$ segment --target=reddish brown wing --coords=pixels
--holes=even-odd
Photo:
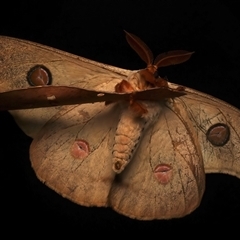
[[[16,90],[0,93],[0,110],[5,110],[24,109],[56,106],[78,104],[90,103],[97,102],[114,102],[119,101],[142,100],[162,100],[166,98],[170,98],[182,96],[186,93],[181,90],[172,89],[167,87],[155,88],[143,91],[128,93],[115,93],[100,91],[88,90],[75,87],[57,86],[45,86],[41,87],[36,87]]]

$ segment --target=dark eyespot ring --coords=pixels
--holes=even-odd
[[[52,77],[51,73],[49,69],[42,65],[37,65],[33,67],[29,70],[29,71],[27,75],[27,80],[29,84],[29,85],[34,86],[38,86],[51,85],[52,83]]]
[[[217,146],[223,146],[229,141],[230,135],[230,129],[226,124],[222,123],[218,123],[213,125],[212,125],[208,130],[206,134],[207,139],[212,145]]]

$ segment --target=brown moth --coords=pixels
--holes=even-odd
[[[240,111],[227,103],[206,94],[168,82],[156,75],[157,68],[183,62],[189,59],[192,53],[184,51],[173,51],[160,55],[153,61],[152,52],[139,38],[126,32],[127,40],[130,45],[147,64],[147,69],[135,71],[126,70],[96,62],[32,42],[0,36],[0,78],[1,84],[0,109],[10,109],[16,121],[26,134],[33,138],[30,150],[31,163],[39,179],[64,197],[84,206],[109,206],[121,214],[141,220],[166,219],[182,217],[190,213],[199,206],[205,187],[205,173],[225,173],[240,177],[240,135],[236,124],[240,116]]]

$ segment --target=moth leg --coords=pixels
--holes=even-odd
[[[148,112],[146,107],[142,104],[132,99],[131,99],[129,103],[132,110],[136,115],[136,116],[141,117]],[[125,80],[123,80],[115,86],[115,91],[118,93],[130,93],[135,91],[131,84],[127,81]]]

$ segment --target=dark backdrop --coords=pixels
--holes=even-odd
[[[123,29],[135,34],[145,41],[156,55],[165,51],[176,49],[183,49],[196,52],[187,64],[162,69],[161,74],[168,77],[169,81],[181,84],[210,94],[240,108],[239,94],[240,86],[239,80],[240,70],[240,24],[237,3],[226,1],[208,0],[196,1],[153,0],[131,1],[95,1],[91,0],[83,1],[60,0],[55,3],[51,2],[22,0],[17,2],[9,0],[1,6],[0,25],[0,34],[34,41],[101,62],[128,69],[139,69],[146,66],[126,43]],[[239,222],[240,212],[240,180],[234,177],[220,174],[211,174],[207,176],[205,195],[199,208],[190,215],[180,219],[164,221],[137,221],[118,214],[110,209],[100,208],[89,208],[78,206],[63,198],[39,182],[30,166],[28,150],[31,139],[24,135],[7,112],[0,112],[0,125],[1,135],[0,139],[1,161],[1,217],[4,221],[4,226],[10,226],[13,232],[21,225],[19,233],[27,234],[29,229],[34,229],[37,235],[47,229],[53,229],[55,233],[61,232],[65,229],[79,237],[83,230],[116,230],[117,234],[131,230],[138,231],[145,230],[151,232],[155,230],[160,230],[158,235],[175,233],[174,229],[181,228],[183,233],[187,233],[193,227],[198,227],[200,232],[207,227],[217,226],[217,230],[223,231],[229,225],[232,231],[231,224]],[[225,228],[218,228],[223,224]]]

